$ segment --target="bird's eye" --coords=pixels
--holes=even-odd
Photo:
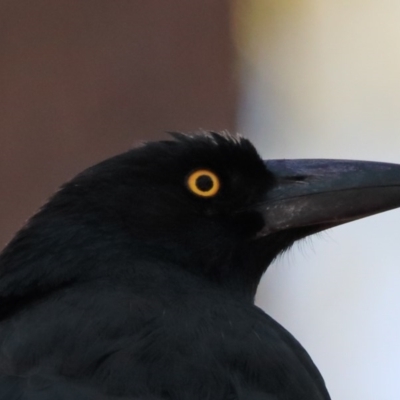
[[[190,190],[195,194],[202,197],[211,197],[215,196],[218,192],[220,188],[220,181],[216,174],[208,170],[201,169],[191,173],[187,180],[187,185]]]

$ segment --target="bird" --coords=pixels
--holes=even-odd
[[[171,139],[145,143],[90,167],[62,186],[13,238],[0,254],[0,400],[7,400],[271,400],[326,400],[330,397],[322,376],[304,348],[288,331],[254,304],[255,295],[261,278],[273,260],[303,238],[335,226],[400,206],[400,165],[376,162],[314,159],[302,160],[263,160],[251,142],[242,136],[225,132],[171,133]]]

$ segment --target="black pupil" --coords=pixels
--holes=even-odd
[[[200,175],[196,180],[196,185],[198,189],[205,192],[211,190],[214,185],[213,181],[212,180],[209,176],[205,175]]]

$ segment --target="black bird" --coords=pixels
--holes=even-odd
[[[0,256],[0,400],[86,400],[90,399],[183,400],[327,400],[329,396],[322,377],[302,346],[280,325],[254,305],[254,297],[260,278],[274,258],[300,239],[317,232],[355,219],[400,206],[400,166],[381,163],[326,160],[262,160],[248,139],[217,133],[189,135],[174,133],[174,140],[150,143],[107,160],[88,169],[63,186],[11,241]]]

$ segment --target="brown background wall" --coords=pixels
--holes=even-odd
[[[112,154],[125,150],[139,141],[165,136],[164,130],[227,129],[235,130],[236,97],[233,50],[230,25],[230,0],[171,0],[167,2],[156,0],[84,0],[26,0],[10,1],[2,0],[0,4],[0,247],[4,244],[29,215],[63,182],[85,167]]]

